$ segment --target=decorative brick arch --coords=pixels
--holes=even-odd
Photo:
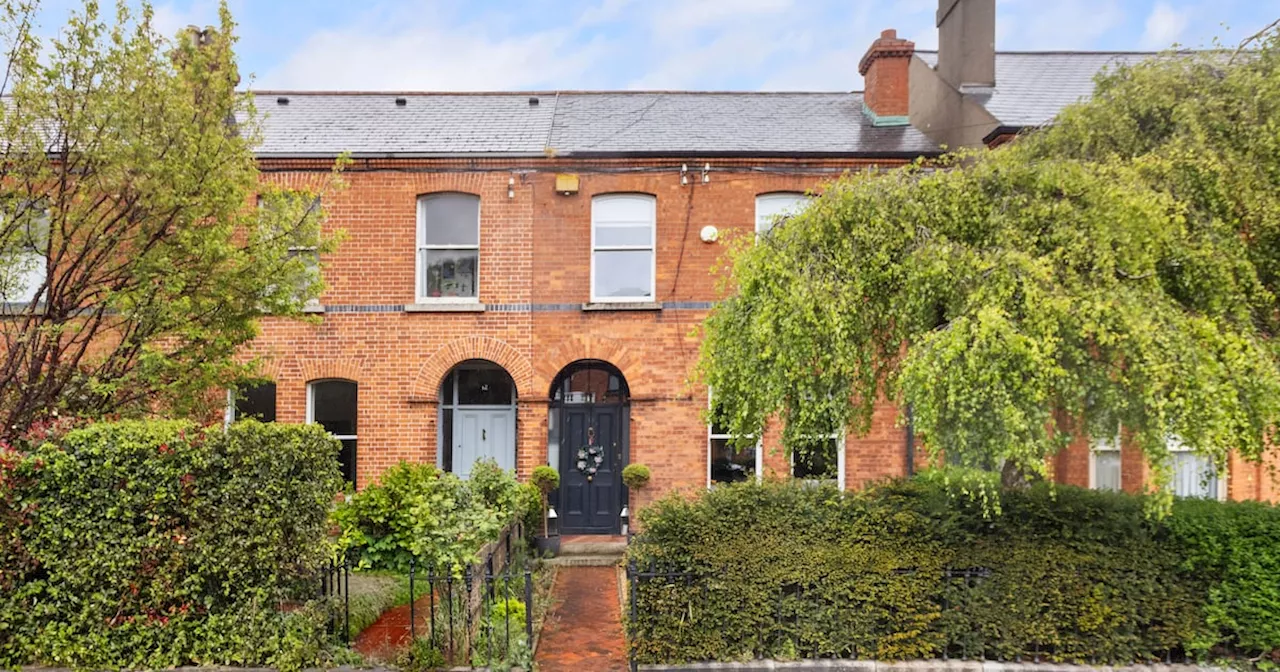
[[[318,380],[331,379],[342,379],[360,383],[361,379],[362,367],[359,360],[343,358],[337,359],[299,359],[299,366],[303,381],[307,383]]]
[[[536,366],[537,380],[541,394],[547,394],[555,378],[566,366],[580,360],[601,360],[613,365],[622,373],[633,397],[654,394],[653,390],[648,389],[650,382],[642,376],[641,357],[619,340],[601,336],[576,334],[566,338],[539,359]]]
[[[411,402],[437,402],[439,386],[446,373],[460,362],[476,359],[488,360],[502,367],[512,378],[516,387],[517,399],[522,399],[532,392],[531,384],[533,370],[527,358],[506,342],[486,336],[471,336],[450,341],[428,357],[419,369],[414,379],[411,392]]]

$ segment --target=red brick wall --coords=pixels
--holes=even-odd
[[[323,258],[328,311],[311,323],[268,319],[251,351],[267,357],[266,372],[277,381],[279,420],[304,422],[307,381],[341,377],[359,383],[359,483],[367,483],[399,460],[435,462],[437,455],[437,392],[445,372],[458,363],[475,357],[500,363],[512,376],[517,388],[517,463],[521,478],[547,459],[548,394],[554,378],[564,367],[580,359],[604,359],[622,371],[632,394],[630,432],[631,460],[650,465],[654,479],[643,501],[673,489],[702,489],[707,483],[707,429],[700,416],[707,403],[706,389],[690,381],[699,350],[695,329],[707,310],[671,307],[676,302],[711,302],[717,298],[715,270],[729,236],[753,234],[756,196],[765,192],[813,190],[843,170],[864,168],[856,162],[800,163],[782,160],[716,161],[708,184],[701,183],[701,161],[572,161],[550,159],[515,165],[493,161],[357,161],[344,176],[349,188],[326,199],[329,229],[345,236],[337,252]],[[642,192],[657,196],[657,301],[668,305],[661,311],[584,311],[577,308],[589,299],[591,196],[615,192]],[[416,199],[421,194],[456,190],[481,196],[480,301],[492,307],[483,313],[405,312],[398,307],[415,301]],[[846,439],[845,480],[849,488],[905,472],[905,434],[893,405],[879,404],[869,434]],[[266,162],[267,178],[291,185],[318,184],[329,167],[321,161]],[[1081,443],[1055,459],[1053,467],[1063,482],[1087,485],[1087,446]],[[763,436],[763,472],[781,476],[790,472],[776,425]],[[1275,498],[1269,479],[1258,476],[1252,481],[1232,479],[1231,496]],[[554,191],[555,172],[574,172],[581,177],[579,193],[565,196]],[[1142,457],[1125,451],[1125,487],[1142,483]],[[565,304],[554,310],[495,311],[494,304]],[[708,224],[720,229],[720,243],[702,243],[698,232]],[[374,306],[382,312],[339,312],[338,306]],[[690,165],[689,185],[680,184],[679,164]],[[1244,473],[1253,466],[1232,464],[1233,473]],[[514,179],[514,198],[508,198],[508,181]]]

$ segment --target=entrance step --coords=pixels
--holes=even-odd
[[[564,567],[600,567],[615,566],[622,562],[623,555],[580,555],[563,555],[547,560],[546,564],[553,566]]]
[[[626,552],[626,538],[621,536],[597,535],[572,535],[562,537],[559,554],[551,563],[560,566],[611,566],[620,563]]]

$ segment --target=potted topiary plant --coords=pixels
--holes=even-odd
[[[634,463],[625,467],[622,472],[622,480],[624,484],[631,492],[631,504],[638,507],[639,503],[640,491],[650,483],[651,477],[650,469],[644,464]],[[629,536],[631,531],[630,519],[631,515],[628,507],[624,507],[622,515],[623,534]]]
[[[560,538],[558,531],[551,522],[557,517],[554,511],[549,509],[548,502],[549,493],[559,487],[560,477],[557,471],[549,465],[540,465],[533,470],[530,481],[539,491],[541,496],[542,516],[542,534],[534,537],[535,548],[541,554],[555,555],[559,552]]]

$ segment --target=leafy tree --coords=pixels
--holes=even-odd
[[[1280,258],[1280,45],[1272,30],[1251,51],[1172,55],[1100,76],[1094,100],[1067,109],[1055,124],[996,151],[958,155],[936,167],[917,165],[882,175],[855,173],[830,184],[812,206],[755,243],[743,241],[731,258],[733,293],[707,318],[701,371],[716,395],[721,421],[739,435],[757,435],[768,418],[779,415],[788,440],[845,426],[865,432],[876,400],[886,398],[911,407],[926,449],[967,467],[1003,466],[1006,485],[1046,471],[1046,460],[1082,431],[1096,437],[1129,436],[1162,479],[1167,479],[1168,436],[1222,463],[1229,451],[1258,461],[1270,447],[1280,414],[1280,372],[1275,345]]]
[[[124,1],[106,18],[95,1],[87,0],[53,39],[43,40],[33,32],[34,6],[17,0],[0,3],[0,38],[7,63],[0,85],[6,103],[0,107],[0,305],[0,440],[14,437],[42,419],[59,413],[92,416],[141,413],[162,408],[177,413],[195,412],[214,400],[206,391],[252,373],[252,365],[235,359],[237,349],[255,335],[257,319],[264,315],[296,315],[321,288],[313,259],[297,249],[330,250],[334,242],[321,236],[322,214],[315,193],[337,185],[335,176],[293,191],[260,183],[253,149],[259,138],[258,119],[250,97],[238,91],[232,18],[223,5],[219,29],[187,30],[172,41],[156,34],[148,4],[135,14]]]

